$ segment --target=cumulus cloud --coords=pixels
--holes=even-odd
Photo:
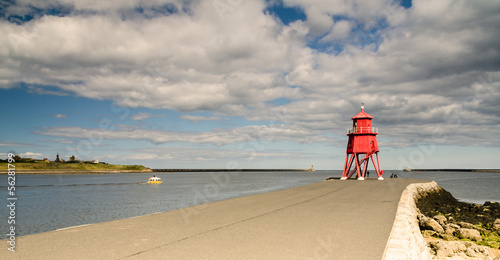
[[[320,40],[322,42],[332,42],[341,40],[346,38],[351,34],[351,30],[353,29],[353,23],[345,20],[340,20],[333,25],[333,27],[329,33]]]
[[[214,167],[227,168],[233,169],[240,167],[255,168],[256,166],[250,162],[265,160],[275,160],[283,158],[286,159],[292,158],[297,159],[311,159],[321,157],[321,155],[313,152],[293,151],[284,151],[271,149],[261,150],[218,148],[196,147],[198,148],[176,147],[153,147],[134,150],[132,154],[118,155],[111,153],[98,156],[104,160],[121,160],[140,161],[145,163],[162,161],[162,164],[156,167],[173,168],[180,166],[184,168],[186,163],[197,165],[197,163],[213,163]]]
[[[307,25],[310,29],[310,33],[314,36],[319,36],[324,34],[330,30],[333,24],[333,18],[331,17],[327,14],[322,11],[319,6],[315,5],[308,7],[306,10],[307,21],[306,22]]]
[[[104,129],[95,129],[75,127],[45,127],[35,131],[35,133],[50,136],[66,138],[73,138],[95,140],[103,140],[101,139],[114,140],[118,139],[125,140],[145,140],[157,144],[172,142],[180,142],[196,144],[212,144],[218,146],[237,143],[243,143],[257,140],[259,142],[267,142],[284,140],[309,143],[318,142],[325,142],[329,140],[317,131],[311,131],[302,127],[297,127],[293,128],[283,125],[252,125],[230,129],[222,128],[213,130],[209,132],[201,132],[173,131],[150,129],[146,129],[138,127],[120,127],[114,130]]]
[[[0,21],[0,31],[5,37],[0,38],[0,88],[11,88],[22,82],[33,87],[33,91],[50,94],[54,87],[60,91],[94,99],[115,101],[120,106],[171,109],[183,112],[206,111],[222,116],[240,116],[251,121],[272,121],[275,140],[299,140],[307,142],[323,142],[325,134],[343,135],[350,122],[350,117],[359,111],[359,102],[365,102],[367,111],[375,117],[375,123],[392,139],[395,146],[432,140],[433,131],[441,129],[449,134],[444,143],[498,146],[500,90],[500,36],[498,32],[500,3],[492,1],[446,1],[414,0],[412,8],[406,9],[388,0],[364,1],[285,0],[284,5],[300,8],[305,12],[308,20],[282,25],[265,11],[265,1],[244,1],[225,13],[222,21],[210,1],[159,1],[146,6],[142,1],[127,1],[115,4],[68,0],[60,3],[71,7],[66,16],[45,15],[22,24]],[[146,140],[156,143],[169,142],[213,143],[219,145],[246,141],[254,137],[261,125],[199,133],[177,133],[139,129],[101,133],[107,138],[114,139],[128,138]],[[72,133],[98,130],[75,128],[40,129],[39,134],[76,138]],[[314,47],[326,43],[338,46],[335,50]],[[183,119],[195,121],[213,117],[198,118],[184,114]],[[274,100],[289,100],[285,105],[271,105]],[[146,11],[135,15],[128,11],[138,7]],[[457,119],[452,132],[448,132],[450,119]],[[173,5],[160,12],[154,11],[169,4]],[[479,136],[477,128],[484,129]]]
[[[282,97],[297,98],[299,89],[288,88],[281,76],[289,65],[283,62],[295,48],[288,43],[287,31],[282,30],[272,17],[262,14],[263,3],[248,1],[227,15],[224,23],[219,19],[211,3],[204,1],[192,4],[194,16],[184,13],[147,19],[137,19],[123,20],[110,15],[66,16],[44,16],[21,26],[5,22],[0,23],[0,29],[6,36],[2,42],[2,62],[8,69],[7,78],[13,79],[4,83],[4,87],[18,81],[28,84],[42,84],[56,86],[65,91],[89,98],[114,100],[119,105],[133,107],[142,106],[174,109],[182,111],[215,110],[234,103],[253,105]],[[22,71],[12,66],[21,61]],[[182,24],[183,29],[178,31],[178,24]]]

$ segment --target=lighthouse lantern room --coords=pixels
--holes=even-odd
[[[371,160],[379,180],[383,180],[383,171],[381,170],[378,153],[379,153],[376,136],[378,133],[378,129],[372,126],[372,121],[373,117],[365,112],[364,111],[364,104],[361,102],[361,112],[360,112],[352,118],[353,122],[353,127],[347,131],[348,140],[345,163],[341,180],[345,180],[351,178],[356,172],[357,180],[364,180],[367,176],[369,160]]]

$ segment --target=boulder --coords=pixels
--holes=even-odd
[[[470,223],[465,222],[461,221],[457,223],[459,224],[457,225],[461,225],[459,226],[463,228],[473,229],[477,229],[478,228]]]
[[[454,234],[460,238],[473,240],[471,241],[482,241],[481,235],[479,231],[474,229],[460,228]]]
[[[496,219],[494,222],[492,227],[493,231],[495,231],[500,234],[500,219]]]
[[[489,233],[489,231],[483,228],[478,227],[470,223],[464,222],[459,222],[459,225],[463,228],[469,229],[473,229],[478,230],[481,234],[481,232],[484,233]]]
[[[447,220],[447,218],[443,215],[437,215],[432,218],[434,219],[442,226],[444,226],[446,224]]]
[[[476,230],[479,228],[474,225],[470,223],[464,222],[460,222],[458,223],[462,228],[471,229],[476,229]]]
[[[422,230],[422,236],[425,238],[432,237],[437,234],[435,233],[437,232],[430,230],[424,230],[423,232]]]
[[[471,242],[465,241],[440,241],[439,240],[435,241],[429,242],[429,245],[433,254],[439,259],[492,259],[493,255],[491,251],[488,247],[483,246],[479,246]]]
[[[455,241],[459,239],[457,238],[451,234],[441,234],[441,238],[446,241]]]
[[[424,216],[419,222],[419,223],[421,230],[431,230],[436,232],[437,233],[444,233],[444,230],[442,226],[435,220]]]
[[[490,207],[492,205],[496,204],[496,202],[490,201],[484,201],[486,202],[482,205],[485,206]]]
[[[449,235],[453,235],[459,228],[460,230],[460,226],[452,223],[444,225],[445,233]]]
[[[440,257],[452,257],[467,250],[467,247],[460,241],[434,241],[429,243],[429,245],[435,256]]]
[[[492,255],[491,251],[488,247],[484,246],[474,245],[472,245],[468,247],[465,253],[467,256],[478,259],[491,259]]]

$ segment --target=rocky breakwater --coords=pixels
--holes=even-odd
[[[417,216],[418,224],[422,234],[432,254],[434,259],[490,259],[500,260],[500,203],[491,202],[487,202],[482,205],[465,203],[457,200],[446,190],[440,188],[425,192],[419,193],[416,200],[416,205],[418,209]]]

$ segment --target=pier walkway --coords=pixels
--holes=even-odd
[[[409,183],[428,181],[401,178],[379,181],[370,178],[364,181],[350,180],[345,181],[335,180],[279,191],[216,202],[167,212],[71,228],[16,238],[16,253],[7,251],[8,244],[2,240],[3,248],[0,252],[0,259],[381,259],[394,221],[398,203],[402,192]]]

